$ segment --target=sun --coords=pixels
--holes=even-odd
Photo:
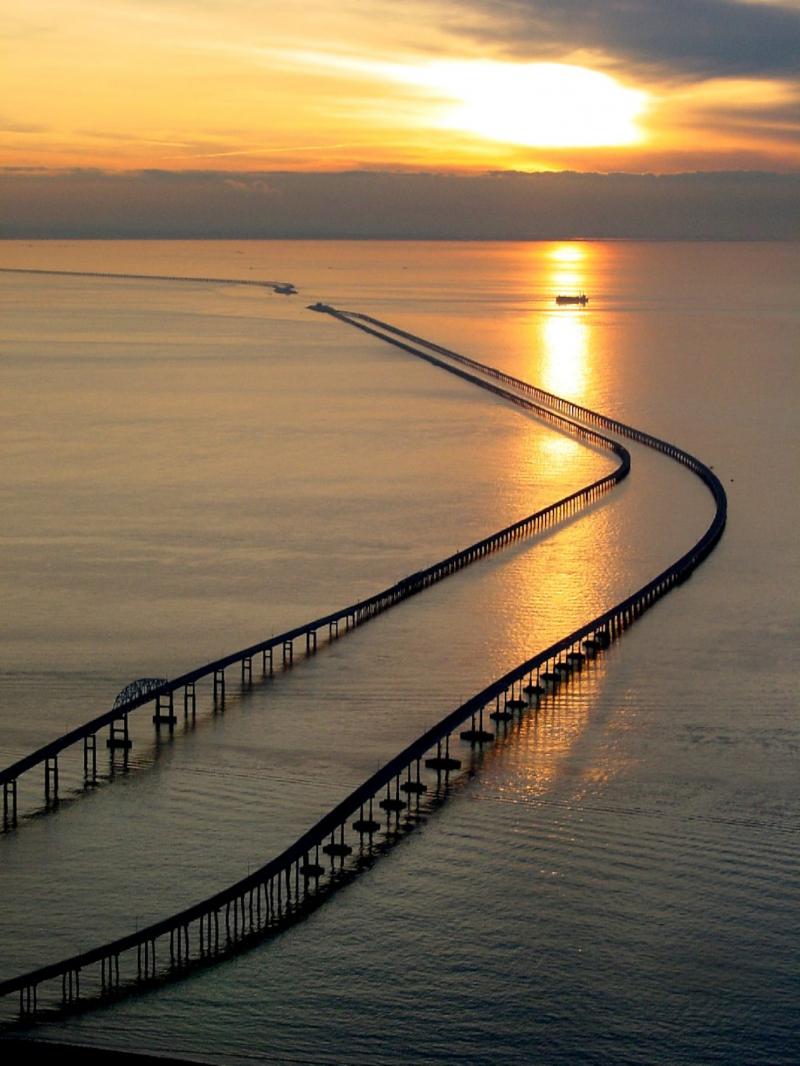
[[[421,79],[452,103],[443,105],[437,121],[441,127],[467,132],[489,140],[527,146],[550,147],[592,147],[629,145],[642,141],[643,134],[637,123],[646,108],[647,93],[623,85],[607,74],[582,67],[555,63],[518,64],[479,60],[433,62],[423,69]]]

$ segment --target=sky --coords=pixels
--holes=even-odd
[[[301,4],[259,0],[3,0],[0,46],[0,186],[14,235],[22,226],[24,176],[47,176],[50,200],[74,198],[77,173],[90,183],[96,173],[121,178],[115,189],[129,188],[136,175],[146,185],[155,173],[238,175],[246,184],[251,174],[423,173],[463,178],[501,171],[679,175],[699,171],[800,175],[800,0],[484,0],[306,0]]]

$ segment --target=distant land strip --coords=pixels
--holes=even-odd
[[[466,701],[394,757],[283,852],[256,871],[209,898],[148,927],[91,950],[0,983],[0,997],[18,992],[21,1020],[33,1021],[39,1010],[39,985],[61,978],[61,1010],[82,1009],[81,974],[91,966],[93,979],[92,1000],[114,998],[166,979],[176,979],[193,968],[208,965],[300,920],[421,821],[420,798],[428,791],[430,778],[435,777],[434,802],[441,802],[448,794],[451,776],[461,769],[461,760],[450,753],[451,740],[469,744],[475,769],[484,746],[496,742],[497,735],[485,728],[485,716],[495,722],[499,734],[518,715],[532,709],[620,637],[628,627],[672,589],[683,583],[714,549],[724,533],[727,517],[727,498],[720,481],[706,464],[674,445],[514,378],[515,388],[546,396],[558,411],[568,410],[658,451],[686,467],[702,481],[716,503],[713,519],[703,535],[677,560],[623,600],[522,663]],[[439,347],[370,317],[320,304],[313,307],[501,395],[504,391],[451,366],[432,353]],[[449,358],[466,362],[490,377],[509,377],[497,369],[449,351]],[[169,937],[168,961],[159,967],[156,944]],[[129,968],[133,951],[137,962],[131,975],[121,973],[121,956]],[[454,735],[468,721],[472,727]],[[376,821],[375,805],[383,812]],[[525,403],[517,394],[512,401]]]

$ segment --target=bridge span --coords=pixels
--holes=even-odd
[[[677,446],[540,389],[370,317],[323,306],[317,309],[486,388],[485,376],[514,388],[513,401],[524,406],[522,393],[533,395],[553,414],[569,413],[651,447],[686,467],[699,478],[714,499],[714,517],[705,532],[682,556],[625,598],[523,662],[460,705],[386,763],[284,851],[257,870],[209,898],[134,933],[0,983],[0,997],[17,994],[20,1017],[30,1019],[44,1006],[43,993],[64,1009],[74,1009],[87,994],[92,1000],[118,996],[147,983],[180,976],[193,966],[206,965],[300,919],[419,823],[427,795],[435,802],[444,798],[452,781],[463,768],[465,752],[476,767],[483,749],[498,742],[518,716],[535,710],[573,676],[586,669],[641,616],[695,571],[715,548],[725,529],[728,502],[722,485],[708,466]],[[489,389],[509,399],[506,389],[497,384]],[[457,370],[448,362],[462,363]]]

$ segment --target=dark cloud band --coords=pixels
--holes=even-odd
[[[105,173],[101,171],[25,171],[0,169],[0,199],[6,205],[0,237],[255,237],[523,239],[582,237],[770,239],[800,238],[800,175],[732,172],[661,175],[569,173],[453,175],[429,173],[354,172],[344,173],[239,172],[171,172]]]
[[[448,29],[501,46],[508,54],[537,60],[558,58],[581,49],[601,51],[638,68],[655,69],[661,76],[773,76],[800,77],[800,10],[771,4],[740,2],[736,0],[457,0],[449,5]]]

